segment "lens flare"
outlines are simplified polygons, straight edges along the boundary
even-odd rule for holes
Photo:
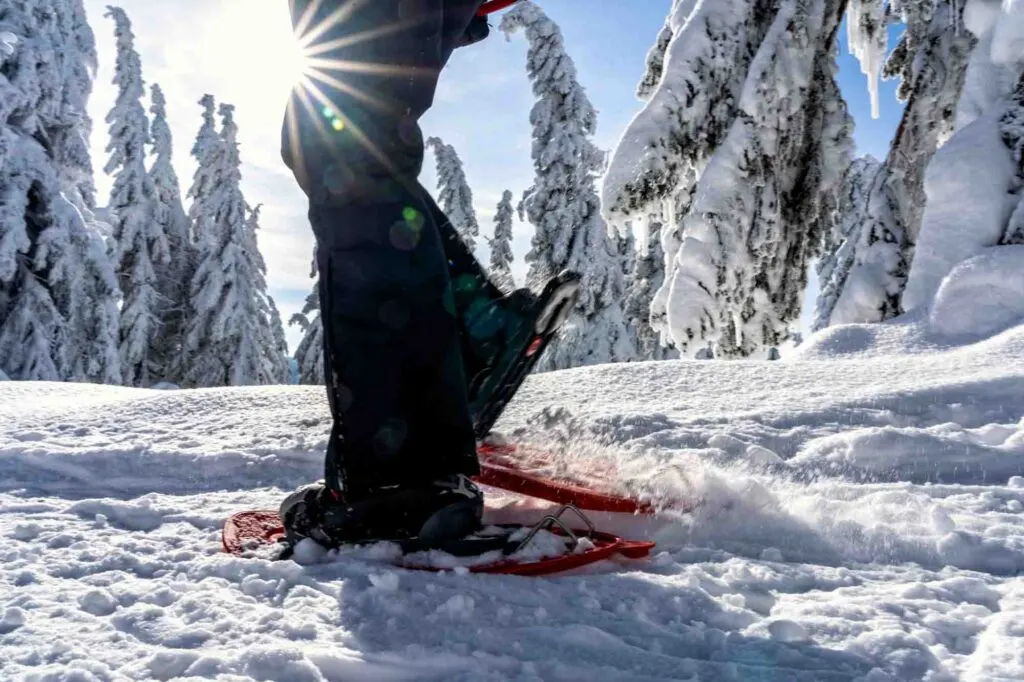
[[[347,99],[356,101],[361,109],[392,116],[396,115],[395,106],[355,84],[358,79],[346,78],[346,74],[369,74],[373,83],[381,78],[416,78],[433,71],[427,69],[339,58],[339,53],[346,48],[378,40],[388,40],[412,27],[408,21],[398,21],[359,32],[340,30],[351,17],[370,3],[383,0],[349,0],[324,16],[324,0],[312,0],[295,23],[295,54],[288,57],[297,76],[295,91],[301,107],[315,121],[321,135],[327,138],[339,135],[348,136],[363,147],[386,168],[391,168],[390,162],[352,119],[352,112],[346,112],[342,102],[333,101],[329,93],[339,93]],[[298,127],[291,121],[288,127],[290,134],[298,134]],[[289,117],[300,115],[300,110],[290,106]],[[386,52],[379,49],[366,49],[369,54]]]

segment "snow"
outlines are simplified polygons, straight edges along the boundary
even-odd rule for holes
[[[393,568],[386,546],[315,557],[310,565],[221,554],[219,526],[233,510],[274,507],[288,489],[318,477],[330,422],[321,387],[283,386],[166,391],[54,383],[4,382],[0,387],[0,630],[5,679],[440,680],[987,680],[1024,678],[1020,625],[1024,604],[1024,323],[1008,312],[984,339],[948,333],[958,316],[967,315],[970,291],[1003,276],[1020,251],[1004,246],[981,253],[972,267],[958,267],[942,282],[936,307],[882,324],[833,326],[806,340],[794,358],[776,362],[640,361],[531,376],[499,427],[511,438],[549,448],[567,470],[610,464],[615,484],[667,508],[654,519],[594,514],[598,526],[660,543],[648,561],[617,560],[549,579],[472,575],[459,565],[439,574]],[[539,519],[538,505],[488,489],[492,515]],[[673,503],[692,498],[702,502],[690,515],[672,511]]]
[[[953,337],[971,336],[975,338],[984,338],[1000,332],[1007,328],[1024,322],[1024,269],[1020,268],[1024,260],[1024,245],[994,247],[985,249],[978,255],[959,263],[944,280],[938,291],[930,316],[930,322],[936,332]]]
[[[1003,14],[995,28],[991,54],[994,63],[1007,65],[1012,65],[1024,62],[1024,3],[1020,0],[1003,0],[1002,6]]]
[[[935,155],[929,165],[925,179],[927,203],[903,299],[903,310],[911,311],[931,304],[943,279],[956,267],[973,258],[989,247],[1014,242],[1017,222],[1011,218],[1019,201],[1020,172],[1015,155],[1019,103],[1014,88],[1024,67],[1024,57],[1019,50],[1024,33],[1020,25],[1024,12],[1019,2],[988,0],[971,0],[964,12],[964,24],[978,39],[978,44],[971,56],[963,92],[958,107],[956,133]],[[974,286],[980,306],[997,307],[1002,303],[988,301],[987,287]],[[1010,287],[1016,280],[1012,268],[1003,268],[1011,274]],[[997,325],[1006,316],[996,314]],[[997,299],[1002,286],[993,288]]]
[[[928,197],[922,227],[903,298],[903,308],[908,311],[928,304],[934,297],[942,280],[956,264],[975,255],[983,248],[997,244],[1002,236],[1017,199],[1012,192],[1016,169],[1000,134],[999,121],[1005,110],[993,110],[983,115],[961,130],[935,153],[926,175],[925,186]]]

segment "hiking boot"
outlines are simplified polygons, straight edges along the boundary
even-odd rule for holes
[[[343,544],[383,541],[403,541],[416,539],[423,548],[443,548],[445,544],[459,540],[480,529],[483,509],[483,493],[467,476],[458,473],[426,484],[406,484],[381,488],[355,498],[336,498],[322,482],[305,486],[287,496],[281,505],[280,512],[288,543],[293,546],[306,537],[325,547],[336,547]]]

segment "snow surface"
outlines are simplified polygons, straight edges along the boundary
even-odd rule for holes
[[[1024,680],[1024,515],[1024,325],[1011,326],[973,343],[940,331],[965,310],[964,300],[995,260],[945,280],[935,310],[884,324],[833,326],[807,340],[796,359],[777,362],[658,362],[600,366],[538,375],[529,380],[499,427],[514,438],[546,445],[568,470],[602,463],[620,485],[669,509],[657,518],[601,517],[598,525],[660,542],[650,560],[607,562],[586,571],[549,578],[470,575],[460,569],[438,574],[393,569],[382,554],[355,553],[312,566],[227,556],[219,552],[219,525],[234,510],[274,506],[287,489],[317,477],[330,422],[321,388],[300,386],[163,391],[65,384],[4,382],[0,394],[0,678],[23,680],[865,680]],[[538,516],[539,509],[489,490],[500,515]],[[674,502],[694,497],[703,503],[689,516],[670,511]]]

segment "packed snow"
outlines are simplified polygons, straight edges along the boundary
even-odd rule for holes
[[[666,509],[655,518],[594,515],[600,527],[660,543],[649,560],[605,562],[583,571],[545,578],[472,575],[459,566],[440,574],[394,568],[385,549],[315,556],[312,565],[224,555],[218,546],[221,523],[234,510],[273,507],[288,489],[318,477],[330,420],[321,388],[300,386],[168,391],[7,381],[0,388],[0,678],[22,680],[698,680],[1007,680],[1024,678],[1024,582],[1024,312],[1017,303],[985,339],[953,333],[974,324],[968,302],[995,261],[957,268],[942,285],[935,308],[883,324],[830,327],[808,340],[796,355],[779,362],[672,361],[600,366],[532,376],[499,426],[508,436],[549,449],[566,469],[619,471],[615,484]],[[541,507],[489,489],[491,516],[538,518]],[[672,511],[687,499],[700,502],[690,515]]]

